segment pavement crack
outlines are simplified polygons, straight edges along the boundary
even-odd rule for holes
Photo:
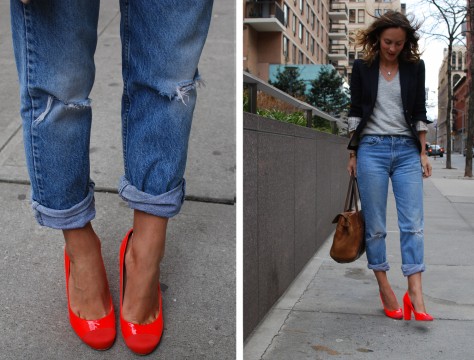
[[[22,125],[19,125],[12,133],[7,139],[4,144],[0,147],[0,152],[2,152],[8,145],[15,136],[19,131],[22,127]]]

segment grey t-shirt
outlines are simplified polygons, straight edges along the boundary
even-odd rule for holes
[[[404,117],[399,76],[399,71],[391,81],[387,81],[382,74],[379,74],[377,98],[375,104],[372,115],[368,122],[361,135],[398,135],[413,136],[408,126]]]

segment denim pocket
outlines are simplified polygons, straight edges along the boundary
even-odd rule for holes
[[[361,139],[360,145],[373,146],[378,144],[382,142],[383,138],[382,136],[366,135]]]

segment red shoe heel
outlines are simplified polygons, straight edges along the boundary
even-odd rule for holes
[[[113,305],[111,300],[109,313],[104,317],[97,320],[85,320],[76,315],[72,310],[70,305],[69,292],[70,259],[65,251],[65,264],[66,284],[66,288],[68,304],[68,308],[70,323],[75,332],[82,341],[95,350],[107,350],[113,345],[116,335],[114,310]]]
[[[409,296],[408,291],[407,291],[403,298],[404,308],[404,319],[407,320],[411,320],[411,312],[413,312],[416,321],[433,321],[434,319],[432,316],[427,313],[420,312],[416,312]]]
[[[122,313],[123,289],[123,278],[125,255],[129,239],[133,232],[132,228],[126,235],[122,242],[120,250],[120,321],[122,336],[128,348],[135,353],[141,355],[146,355],[152,352],[160,342],[163,331],[164,324],[162,306],[162,299],[160,287],[158,285],[159,312],[157,318],[152,323],[143,325],[133,323],[125,320]]]
[[[383,301],[382,295],[380,292],[380,297],[384,310],[386,316],[393,319],[400,320],[403,318],[403,313],[402,308],[401,308],[394,310],[388,310],[385,306],[384,302]]]

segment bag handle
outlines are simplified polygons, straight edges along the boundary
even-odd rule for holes
[[[353,204],[355,204],[355,209],[358,213],[359,210],[358,205],[359,198],[358,193],[359,193],[357,179],[354,175],[351,175],[345,202],[344,212],[352,210]]]

